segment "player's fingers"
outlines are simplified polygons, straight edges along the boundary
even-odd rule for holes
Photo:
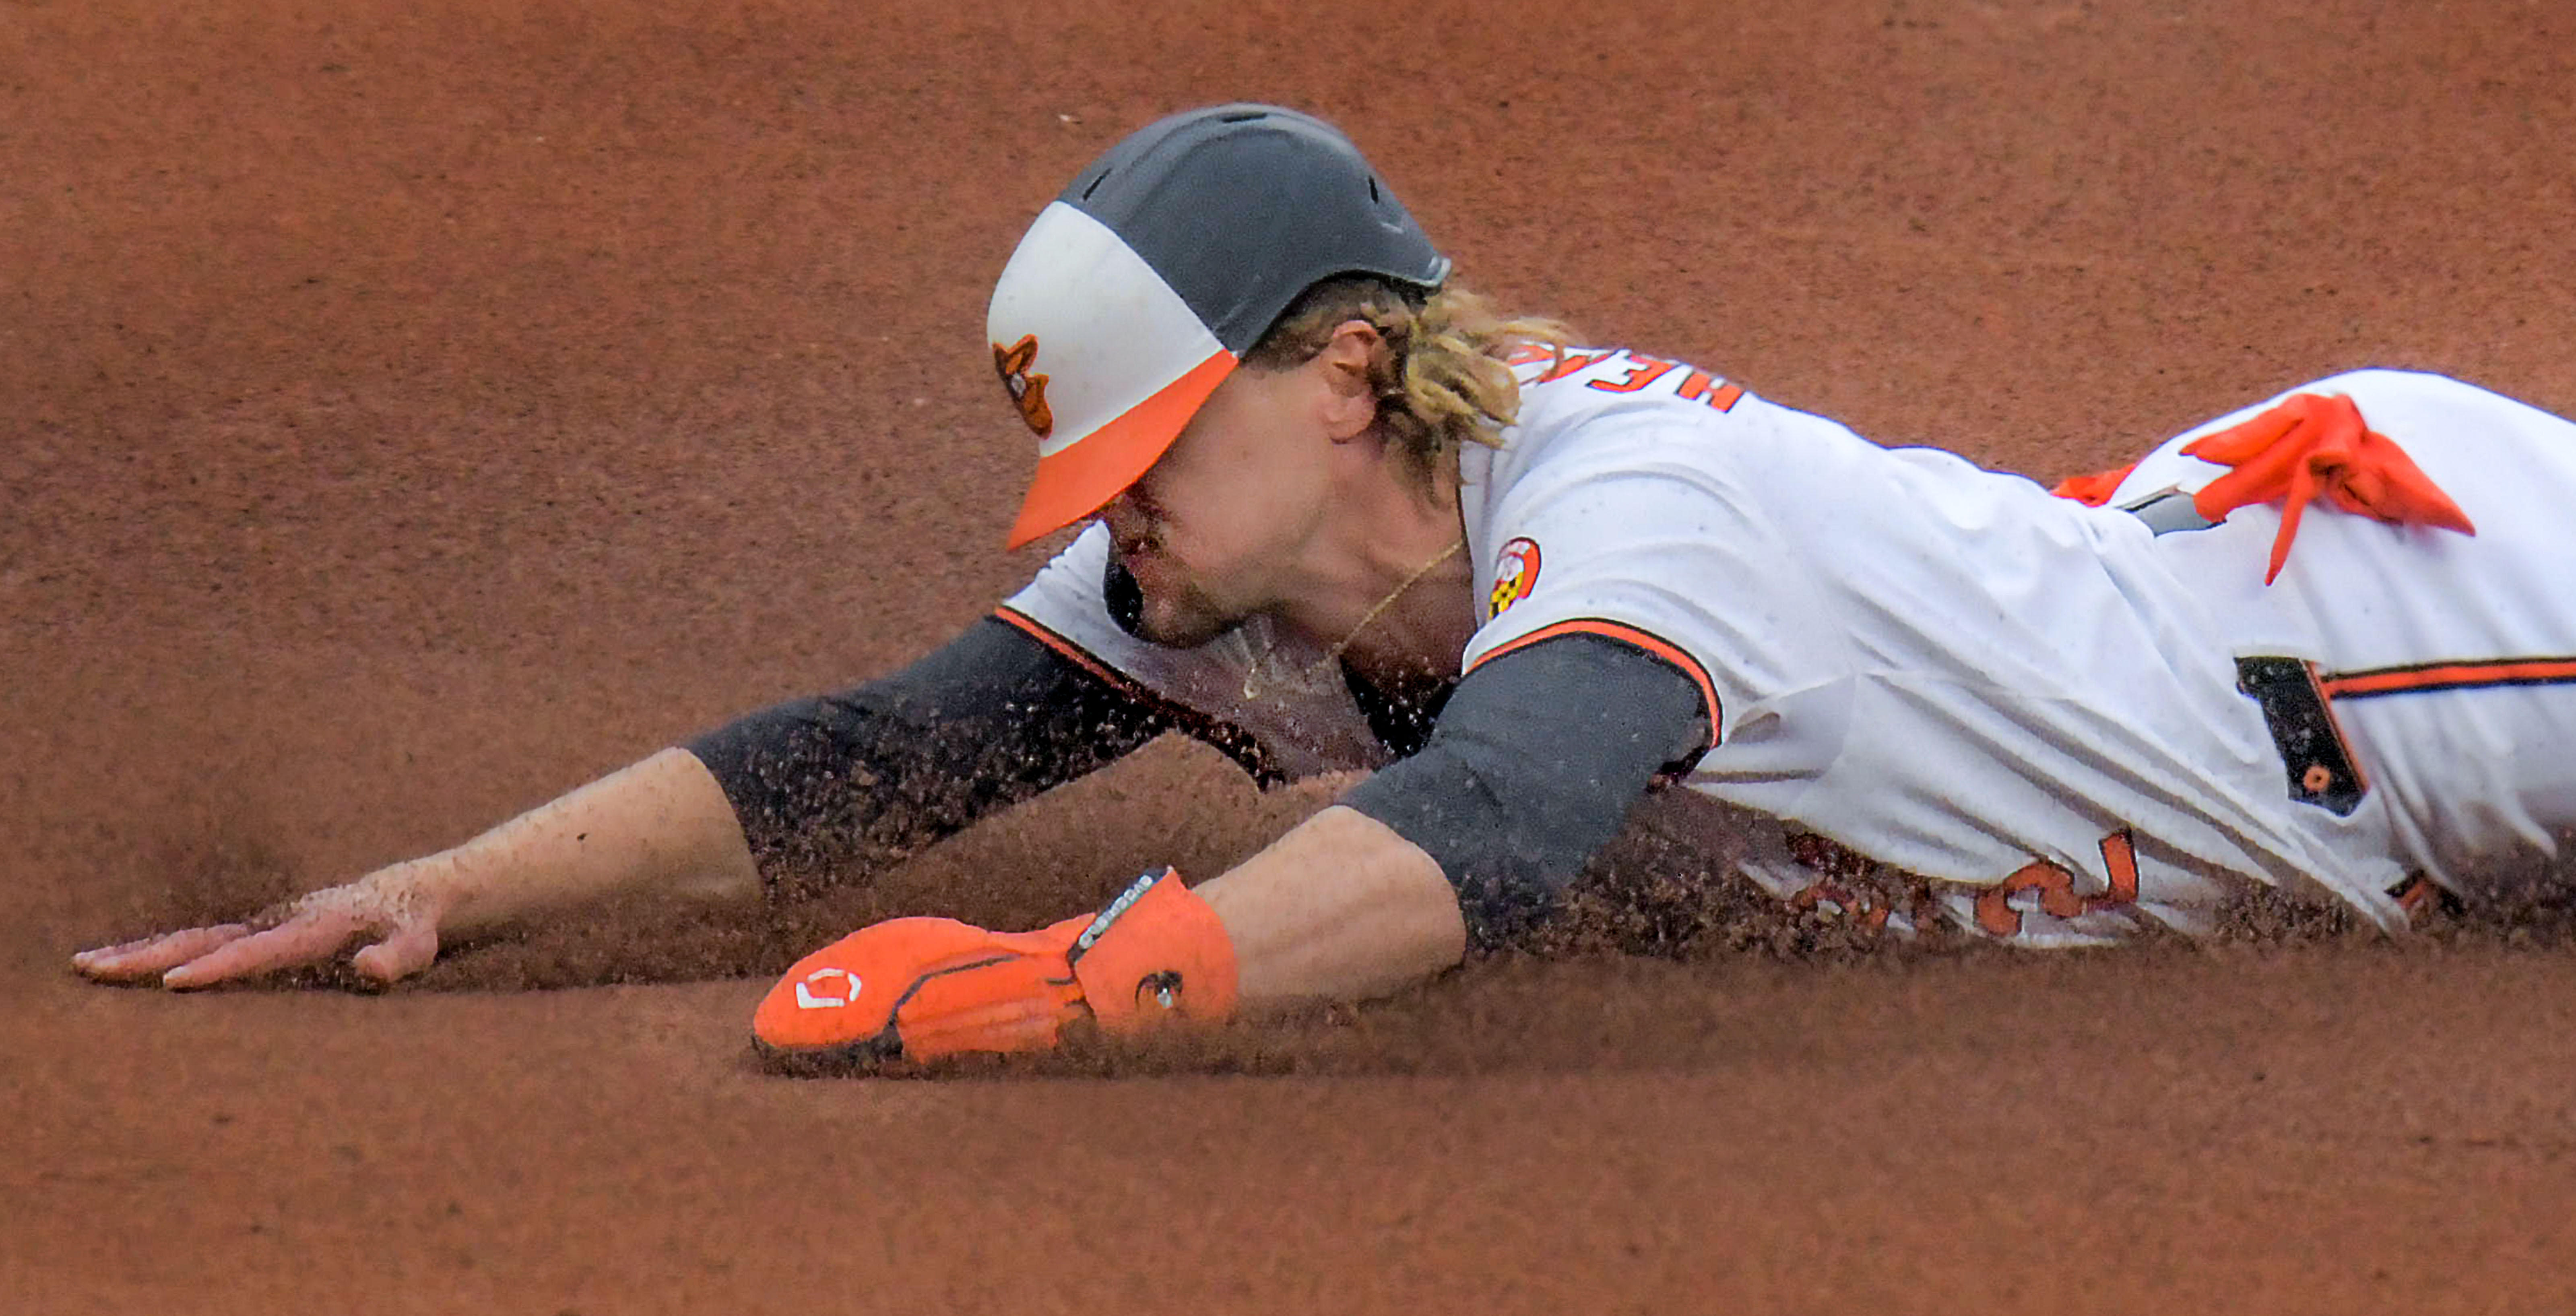
[[[118,977],[145,972],[154,972],[202,953],[228,939],[247,934],[248,925],[232,924],[153,934],[111,945],[75,951],[70,961],[76,970],[95,977]]]
[[[253,929],[247,924],[226,924],[162,934],[76,954],[73,961],[76,968],[90,976],[105,980],[136,979],[155,975],[252,933]]]
[[[252,933],[247,924],[227,924],[154,935],[114,945],[78,952],[71,958],[74,969],[99,981],[128,981],[153,976]]]
[[[198,988],[235,978],[259,974],[330,958],[353,937],[365,930],[365,922],[358,915],[341,911],[314,911],[301,914],[278,926],[225,943],[206,954],[169,970],[162,978],[163,985],[175,989]]]
[[[426,920],[418,920],[399,926],[382,941],[359,951],[352,959],[353,967],[366,976],[381,982],[389,983],[419,971],[431,963],[437,954],[438,940],[435,925]]]

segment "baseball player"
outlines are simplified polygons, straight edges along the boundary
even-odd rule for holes
[[[1215,743],[1262,780],[1374,768],[1338,801],[1226,874],[1147,873],[1100,910],[1024,933],[914,917],[865,927],[796,963],[756,1010],[754,1038],[774,1058],[876,1061],[1046,1047],[1079,1020],[1119,1034],[1304,997],[1362,998],[1438,972],[1533,923],[1648,790],[1696,791],[1729,820],[1710,856],[1783,897],[1904,936],[1936,923],[2033,947],[2111,943],[2149,926],[2201,934],[2230,893],[2275,886],[2341,902],[2394,931],[2413,905],[2553,855],[2554,833],[2576,823],[2576,593],[2560,574],[2576,548],[2576,426],[2459,381],[2380,371],[2332,377],[2218,419],[2062,496],[1936,450],[1883,448],[1687,363],[1630,349],[1576,346],[1551,322],[1508,318],[1448,282],[1449,264],[1340,133],[1290,110],[1237,104],[1166,118],[1112,147],[1037,217],[995,288],[988,325],[996,367],[1041,456],[1009,543],[1092,522],[992,616],[898,674],[746,716],[449,849],[311,895],[244,924],[186,930],[74,957],[90,976],[196,987],[364,946],[356,967],[388,981],[429,963],[440,938],[635,891],[744,903],[826,873],[846,878],[1179,729]]]

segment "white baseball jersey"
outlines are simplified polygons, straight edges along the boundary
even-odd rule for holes
[[[1732,823],[1721,859],[1778,895],[1903,932],[1927,917],[2034,945],[2115,940],[2145,920],[2199,934],[2233,883],[2328,891],[2388,927],[2405,921],[2389,890],[2418,870],[2450,883],[2503,848],[2548,854],[2550,829],[2576,823],[2576,595],[2545,581],[2576,543],[2551,512],[2576,503],[2576,426],[2454,381],[2377,372],[2311,385],[2348,394],[2476,519],[2475,539],[2311,509],[2279,583],[2260,584],[2278,511],[2246,507],[2213,529],[2161,534],[2116,503],[2224,473],[2167,445],[2137,466],[2110,507],[2091,508],[1939,450],[1879,448],[1832,421],[1774,404],[1685,364],[1612,348],[1517,359],[1524,408],[1499,449],[1464,453],[1462,510],[1486,619],[1459,658],[1461,673],[1513,648],[1572,631],[1612,635],[1666,657],[1700,685],[1717,736],[1686,779]],[[1001,615],[1065,652],[1254,734],[1290,774],[1387,761],[1338,672],[1308,678],[1322,652],[1257,620],[1198,650],[1161,649],[1124,634],[1101,598],[1108,536],[1094,526],[1007,603]],[[2239,690],[2238,659],[2259,654],[2317,663],[2371,789],[2348,816],[2296,799],[2263,706]],[[2462,678],[2436,695],[2333,682],[2427,664]],[[2514,691],[2464,717],[2456,706]]]

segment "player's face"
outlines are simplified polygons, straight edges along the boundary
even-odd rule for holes
[[[1329,490],[1330,426],[1335,397],[1323,370],[1311,364],[1281,372],[1240,369],[1216,390],[1160,460],[1102,511],[1121,561],[1134,578],[1143,599],[1137,632],[1156,643],[1185,647],[1204,643],[1263,610],[1281,605],[1295,582],[1297,549],[1316,524]]]

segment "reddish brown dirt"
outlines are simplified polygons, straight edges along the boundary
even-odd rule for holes
[[[651,912],[465,951],[404,991],[239,990],[186,999],[77,983],[71,948],[337,878],[439,845],[752,704],[880,672],[981,611],[1036,561],[995,549],[1028,460],[986,373],[981,306],[1018,230],[1069,173],[1118,133],[1170,108],[1238,96],[1299,102],[1347,124],[1480,286],[1858,425],[2048,477],[2121,459],[2162,434],[2297,380],[2364,363],[2438,368],[2574,412],[2575,21],[2553,3],[1846,1],[1589,7],[1347,3],[984,5],[15,0],[0,7],[0,650],[0,1309],[385,1312],[2569,1310],[2576,1300],[2576,959],[2502,921],[2416,949],[2329,939],[2046,959],[1951,951],[1849,956],[1719,916],[1676,962],[1597,955],[1481,967],[1386,1007],[1227,1036],[1190,1055],[1094,1057],[943,1082],[773,1080],[745,1063],[743,1023],[768,971],[817,933],[897,908],[1026,923],[1062,913],[1149,861],[1209,872],[1312,803],[1255,796],[1208,755],[1170,746],[966,837],[828,910],[650,936]]]

